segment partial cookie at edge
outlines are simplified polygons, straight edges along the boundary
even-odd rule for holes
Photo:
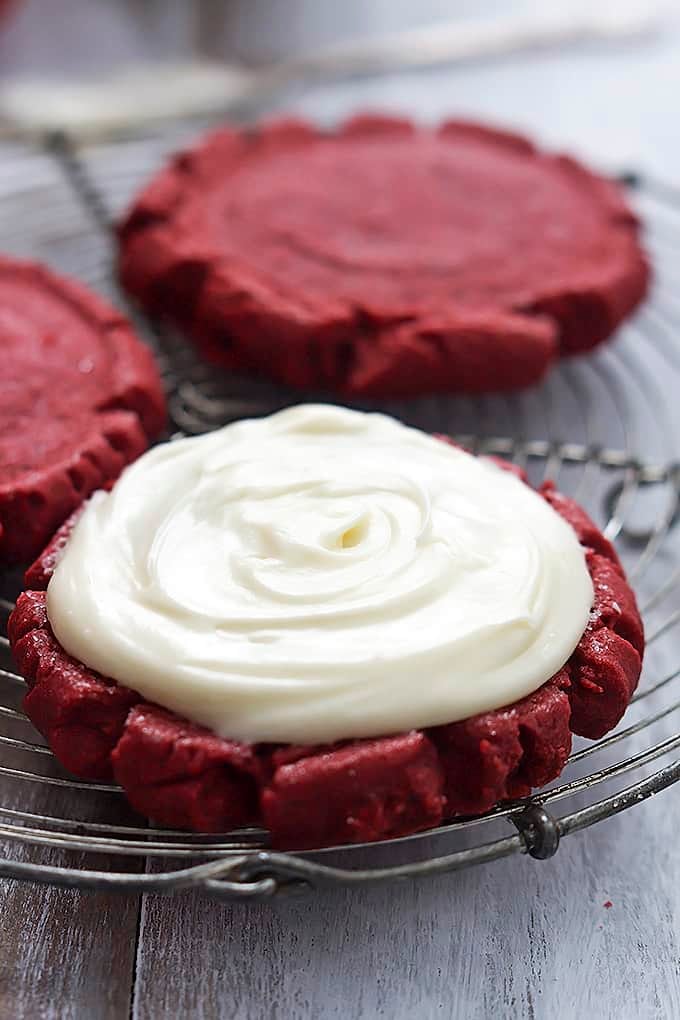
[[[118,476],[123,467],[146,449],[149,439],[156,437],[165,425],[165,406],[160,379],[150,351],[135,337],[128,322],[105,301],[75,281],[57,276],[41,265],[0,258],[0,366],[0,562],[7,564],[30,561],[65,519],[92,491]]]

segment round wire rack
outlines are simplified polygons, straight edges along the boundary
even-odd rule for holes
[[[680,190],[629,173],[624,179],[642,219],[655,273],[653,292],[641,311],[610,344],[590,356],[563,363],[541,387],[518,395],[475,398],[434,398],[384,404],[380,408],[426,430],[448,432],[475,452],[498,454],[526,467],[534,484],[550,477],[583,504],[615,543],[637,592],[647,629],[647,652],[641,684],[620,727],[597,743],[577,740],[567,767],[557,783],[530,798],[500,806],[479,818],[462,818],[426,833],[382,843],[293,855],[268,850],[266,831],[252,829],[207,836],[154,828],[134,816],[117,786],[76,781],[62,770],[20,709],[25,682],[14,672],[3,628],[21,584],[19,574],[0,577],[0,875],[72,887],[167,892],[196,887],[218,897],[257,897],[324,886],[416,877],[457,870],[519,852],[543,859],[556,853],[561,838],[622,811],[680,780],[680,543],[672,533],[680,513],[680,408],[676,396],[680,378]],[[65,136],[53,137],[40,147],[5,144],[0,172],[0,243],[4,251],[46,262],[83,280],[125,307],[115,282],[111,225],[143,181],[196,127],[195,122],[137,139],[78,151]],[[303,398],[270,383],[221,374],[199,362],[179,335],[148,323],[128,307],[142,334],[158,354],[167,389],[172,421],[178,434],[197,434],[243,416],[264,414]]]

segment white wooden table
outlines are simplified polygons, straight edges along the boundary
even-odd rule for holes
[[[187,894],[168,899],[79,894],[0,881],[0,1020],[24,1017],[161,1020],[170,1017],[300,1020],[386,1017],[392,1020],[527,1018],[554,1020],[589,1017],[674,1020],[680,1014],[680,801],[675,790],[565,841],[554,859],[543,863],[520,857],[420,884],[327,893],[318,897],[257,905],[221,904]],[[295,96],[292,106],[313,116],[332,119],[358,106],[393,107],[431,119],[447,114],[481,115],[526,129],[549,142],[580,151],[607,166],[639,165],[680,181],[680,30],[677,26],[655,41],[623,48],[593,48],[510,58],[494,64],[336,85]],[[183,4],[92,4],[90,0],[33,0],[0,41],[0,73],[48,59],[57,67],[71,62],[77,33],[99,34],[87,48],[89,63],[134,48],[138,56],[182,50],[191,38]],[[313,32],[328,31],[320,4],[308,3],[309,20],[295,23],[304,3],[294,0],[284,19],[278,4],[267,29],[267,4],[252,2],[229,14],[230,41],[248,49],[269,39],[289,47],[308,42]],[[372,4],[372,23],[394,24],[409,4]],[[367,4],[346,3],[343,12],[366,18]],[[427,3],[420,6],[424,14],[452,5]]]

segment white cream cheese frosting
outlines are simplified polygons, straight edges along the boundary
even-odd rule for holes
[[[47,590],[47,611],[56,637],[70,654],[146,697],[227,737],[249,741],[318,742],[385,734],[454,721],[509,704],[537,689],[567,661],[586,627],[594,593],[583,552],[572,529],[540,496],[508,472],[385,416],[319,405],[294,407],[264,419],[243,421],[209,434],[156,447],[127,468],[110,493],[97,492],[84,509]]]

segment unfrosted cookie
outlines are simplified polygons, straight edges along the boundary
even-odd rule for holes
[[[147,309],[184,327],[208,358],[232,368],[265,375],[297,387],[329,389],[348,396],[395,397],[438,391],[465,393],[510,390],[536,383],[560,355],[585,351],[607,338],[645,295],[650,270],[638,240],[638,225],[618,186],[566,157],[542,153],[521,137],[471,123],[449,122],[432,131],[394,118],[362,116],[329,134],[301,121],[280,121],[252,131],[225,127],[179,155],[143,190],[120,227],[120,274],[125,285]]]
[[[165,405],[159,377],[151,353],[135,336],[128,322],[102,299],[78,283],[55,275],[41,265],[0,258],[0,564],[31,561],[66,517],[92,492],[117,476],[123,467],[146,449],[149,439],[158,435],[165,423]]]

